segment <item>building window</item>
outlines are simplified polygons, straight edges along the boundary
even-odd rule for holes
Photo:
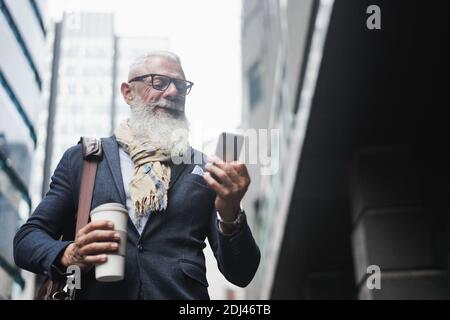
[[[261,99],[262,97],[261,82],[261,78],[260,65],[257,61],[257,63],[253,64],[251,68],[249,69],[248,74],[250,105],[251,109],[254,109]]]
[[[20,270],[14,265],[13,250],[12,244],[14,236],[19,226],[29,215],[31,211],[31,200],[27,191],[25,184],[11,166],[11,162],[2,151],[3,147],[0,151],[0,243],[0,271],[3,271],[0,277],[0,283],[15,282],[23,289],[25,285],[24,279],[21,277]],[[0,298],[10,298],[4,290],[5,286],[0,286]]]
[[[10,161],[3,152],[4,151],[0,150],[0,194],[7,198],[9,201],[17,210],[20,214],[18,215],[21,217],[27,218],[31,211],[31,199],[28,193],[26,185],[19,175],[15,172],[14,168],[10,165]],[[25,212],[19,212],[19,207],[26,208]]]
[[[0,230],[3,230],[0,233],[0,270],[4,271],[7,273],[0,276],[0,282],[15,281],[23,289],[25,284],[23,279],[20,274],[20,270],[15,266],[13,256],[13,249],[12,245],[14,236],[19,226],[23,221],[20,214],[21,208],[26,207],[26,210],[29,211],[29,203],[23,204],[24,201],[23,194],[17,189],[5,170],[2,160],[0,160]],[[0,291],[0,296],[5,296],[6,293]]]
[[[35,77],[36,82],[38,87],[41,92],[42,89],[42,81],[36,66],[27,47],[23,38],[11,14],[4,1],[5,0],[0,0],[0,9],[3,14],[13,33],[32,71]]]
[[[11,101],[16,108],[28,129],[32,140],[34,145],[35,148],[37,143],[37,138],[35,129],[32,123],[26,113],[24,108],[20,102],[3,74],[0,69],[0,87],[3,88],[9,97]]]
[[[47,33],[46,30],[42,16],[42,15],[38,6],[35,0],[29,0],[29,2],[31,6],[37,20],[42,32],[45,38]]]

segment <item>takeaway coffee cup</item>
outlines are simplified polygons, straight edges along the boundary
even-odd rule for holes
[[[111,282],[123,280],[124,276],[127,234],[128,213],[126,208],[120,203],[107,203],[99,206],[92,210],[90,214],[92,221],[107,220],[113,222],[115,231],[120,234],[119,250],[115,253],[107,254],[107,262],[95,266],[95,273],[97,281],[104,282]]]

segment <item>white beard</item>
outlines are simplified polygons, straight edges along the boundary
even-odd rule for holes
[[[151,146],[158,149],[166,150],[173,156],[179,156],[185,153],[189,146],[189,123],[183,111],[179,111],[175,113],[167,110],[183,110],[183,106],[163,98],[159,101],[148,104],[143,103],[139,100],[130,104],[131,111],[130,115],[129,124],[135,139],[142,144]]]

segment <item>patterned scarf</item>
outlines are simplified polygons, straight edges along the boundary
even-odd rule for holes
[[[171,172],[170,166],[166,162],[171,159],[169,150],[157,149],[147,144],[140,143],[135,140],[131,129],[128,124],[128,120],[124,120],[115,131],[116,140],[130,156],[134,164],[134,169],[133,176],[129,184],[131,200],[134,206],[136,219],[138,225],[143,216],[149,214],[153,211],[161,211],[166,209],[168,201],[167,193],[170,180]]]

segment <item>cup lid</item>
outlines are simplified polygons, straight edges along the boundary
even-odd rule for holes
[[[128,214],[126,207],[119,203],[106,203],[101,205],[100,205],[93,209],[90,214],[92,215],[99,212],[106,211],[117,211],[121,212],[125,214]]]

